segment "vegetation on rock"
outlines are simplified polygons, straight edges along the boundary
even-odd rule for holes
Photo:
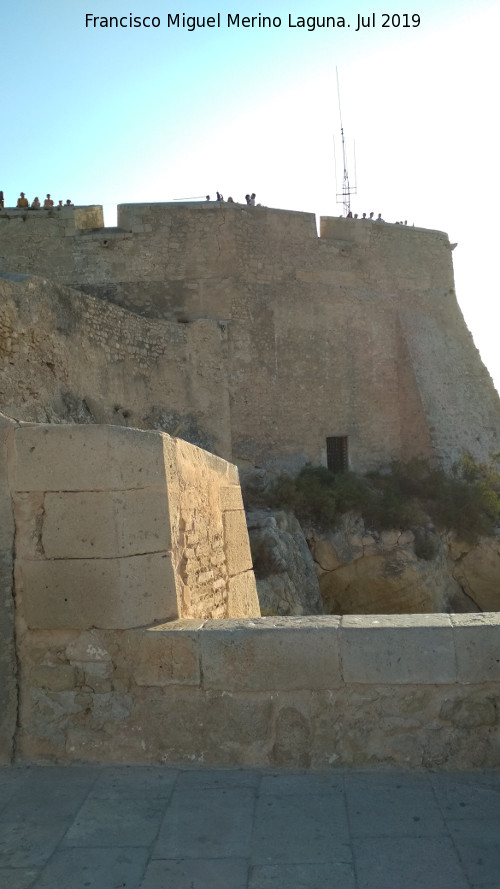
[[[450,475],[421,459],[415,459],[407,463],[394,461],[388,471],[373,472],[363,477],[351,472],[336,474],[323,467],[306,465],[295,478],[285,475],[280,476],[270,490],[261,495],[265,504],[273,508],[287,509],[295,514],[303,526],[311,526],[323,530],[337,529],[341,515],[352,511],[361,514],[367,526],[377,529],[420,527],[431,521],[439,530],[454,532],[458,538],[474,544],[480,536],[493,536],[500,519],[500,454],[492,456],[489,463],[478,463],[466,453],[453,467]]]

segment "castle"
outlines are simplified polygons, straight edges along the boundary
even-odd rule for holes
[[[237,470],[225,461],[295,470],[306,461],[361,471],[419,454],[449,464],[467,450],[478,460],[499,449],[500,402],[461,316],[454,294],[450,242],[442,232],[325,218],[318,237],[314,215],[211,203],[189,205],[125,205],[118,208],[118,228],[104,228],[101,207],[0,211],[0,409],[0,507],[0,763],[27,760],[142,762],[331,768],[337,766],[498,767],[500,760],[500,622],[497,614],[361,615],[260,618]]]
[[[294,471],[306,462],[364,471],[417,456],[439,460],[447,467],[467,450],[479,461],[500,449],[500,401],[459,310],[454,291],[452,247],[446,234],[426,229],[322,217],[318,236],[314,214],[229,204],[205,202],[185,204],[125,204],[118,207],[118,228],[104,228],[101,206],[32,211],[0,210],[0,264],[14,307],[4,324],[7,342],[11,325],[20,343],[26,328],[46,324],[59,359],[33,335],[28,347],[39,356],[39,381],[47,375],[45,390],[23,404],[0,383],[3,410],[23,420],[65,418],[60,398],[80,404],[86,420],[162,430],[184,438],[242,466],[269,466]],[[14,278],[29,274],[52,282],[43,291],[33,283]],[[47,401],[48,417],[33,415],[37,403]],[[18,294],[31,285],[30,299]],[[20,360],[21,346],[11,361]]]

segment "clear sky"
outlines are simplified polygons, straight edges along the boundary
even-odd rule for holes
[[[309,211],[324,215],[340,215],[342,207],[336,203],[334,144],[335,136],[339,186],[342,176],[336,74],[338,68],[351,183],[354,179],[354,141],[356,156],[357,194],[352,201],[353,212],[380,212],[388,222],[407,219],[409,224],[445,230],[458,245],[453,254],[458,299],[471,332],[498,389],[500,385],[498,261],[498,34],[500,30],[500,5],[486,0],[420,0],[412,5],[374,0],[297,3],[293,0],[264,3],[187,2],[184,7],[155,0],[18,0],[4,5],[0,15],[2,39],[0,188],[11,206],[22,189],[30,200],[50,192],[55,200],[104,204],[107,224],[113,224],[116,203],[172,200],[222,192],[240,201],[251,190],[264,205]],[[85,28],[86,14],[98,17],[122,16],[159,17],[159,28]],[[168,16],[221,16],[221,28],[168,27]],[[228,27],[228,16],[268,16],[275,20],[275,27]],[[298,28],[299,17],[334,16],[336,27]],[[357,30],[358,13],[365,20],[376,24]]]

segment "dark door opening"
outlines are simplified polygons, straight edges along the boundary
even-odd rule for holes
[[[327,465],[328,469],[335,473],[342,473],[348,471],[348,440],[347,436],[333,436],[326,439],[327,447]]]

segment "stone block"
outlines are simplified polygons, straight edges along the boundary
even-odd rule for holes
[[[242,621],[219,621],[206,624],[200,634],[203,681],[205,689],[224,689],[229,692],[242,690],[259,691],[310,689],[326,689],[338,684],[341,680],[338,638],[339,617],[326,617],[313,620],[306,618],[287,618],[286,623],[264,618],[246,623]]]
[[[143,625],[178,616],[174,573],[170,554],[148,554],[119,559],[91,559],[40,561],[20,560],[20,574],[22,583],[24,615],[29,628],[96,628],[122,629]]]
[[[29,672],[29,683],[37,687],[56,692],[72,690],[76,687],[76,669],[70,665],[61,664],[57,665],[39,665]]]
[[[40,539],[43,515],[44,495],[42,491],[15,493],[12,500],[15,524],[16,560],[25,558],[30,560],[43,558]]]
[[[8,486],[0,481],[0,550],[11,550],[13,546],[14,530],[14,521],[13,517],[11,495]],[[0,463],[2,462],[0,456]]]
[[[459,683],[478,683],[500,681],[500,615],[496,612],[485,613],[457,614],[451,616],[455,645],[457,668],[457,678]]]
[[[493,726],[497,724],[497,712],[494,701],[486,699],[482,699],[478,697],[477,692],[469,698],[457,697],[453,699],[446,699],[441,706],[439,715],[442,720],[452,722],[457,728],[473,729],[477,729],[482,726]]]
[[[187,631],[194,633],[199,630],[205,625],[206,621],[202,619],[178,618],[180,619],[168,621],[164,623],[145,628],[150,632],[160,633],[166,630],[170,632],[176,632]]]
[[[124,640],[124,653],[132,668],[134,681],[140,686],[200,685],[199,649],[198,632],[185,629],[181,632],[170,632],[167,624],[157,628],[142,628],[127,634]]]
[[[260,617],[260,608],[255,579],[253,571],[249,571],[229,578],[228,583],[228,618]]]
[[[165,474],[163,440],[169,437],[162,433],[138,430],[115,426],[81,425],[34,425],[17,428],[14,433],[15,453],[14,470],[12,484],[15,491],[87,491],[136,489],[165,485]]]
[[[13,569],[13,559],[12,552],[0,551],[0,715],[0,764],[10,763],[14,750],[14,737],[16,728],[17,716],[18,681],[17,674],[18,668],[15,647],[14,624],[14,606],[12,585]]]
[[[162,689],[152,689],[148,695],[136,697],[133,720],[146,751],[156,761],[197,765],[212,763],[223,766],[244,764],[248,765],[267,764],[266,750],[269,744],[273,703],[268,692],[250,694],[232,695],[225,691],[207,692],[195,688],[170,686]]]
[[[68,221],[73,220],[75,229],[95,229],[102,228],[104,224],[103,217],[103,208],[99,205],[90,205],[62,211],[68,215]]]
[[[230,486],[221,487],[220,492],[220,505],[222,510],[243,510],[243,503],[240,485],[232,485]]]
[[[107,664],[111,662],[111,656],[102,635],[98,634],[94,629],[79,635],[67,644],[65,651],[66,656],[71,664],[86,665],[94,663],[101,664]]]
[[[252,563],[245,514],[243,511],[223,512],[224,540],[227,567],[229,575],[232,576],[252,569]]]
[[[443,614],[425,615],[383,615],[343,616],[341,625],[340,642],[343,680],[347,683],[396,684],[427,683],[431,684],[452,683],[456,682],[456,670],[452,628],[450,618]]]
[[[13,431],[17,424],[8,416],[0,412],[0,484],[6,483],[8,478],[8,471],[9,471],[7,454],[9,449],[9,443],[12,441]]]
[[[141,490],[113,492],[78,492],[50,493],[45,495],[42,540],[43,549],[47,558],[109,558],[164,551],[171,549],[170,525],[166,490],[146,488]]]

